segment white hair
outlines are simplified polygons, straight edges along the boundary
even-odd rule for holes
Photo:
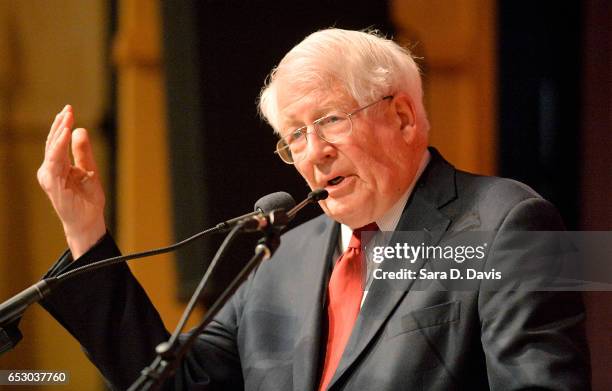
[[[429,127],[423,103],[423,94],[419,69],[410,51],[391,40],[383,37],[376,31],[355,31],[330,28],[313,33],[289,51],[268,77],[259,97],[259,111],[266,121],[279,133],[280,117],[278,103],[279,87],[297,98],[315,89],[335,88],[339,86],[361,106],[368,104],[385,96],[403,92],[410,96],[415,106],[416,114],[427,131]]]

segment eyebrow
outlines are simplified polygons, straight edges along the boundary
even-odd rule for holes
[[[327,104],[321,107],[317,107],[313,112],[313,119],[309,122],[315,121],[326,116],[331,112],[335,110],[344,110],[338,107],[342,106],[336,102],[337,103]],[[295,127],[299,128],[307,125],[302,121],[296,119],[291,116],[283,116],[282,122],[287,124],[281,128],[284,129]]]

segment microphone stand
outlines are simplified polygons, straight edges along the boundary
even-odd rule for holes
[[[257,266],[264,260],[270,258],[280,245],[280,231],[296,216],[297,212],[307,205],[324,199],[329,195],[325,189],[318,189],[309,193],[306,199],[285,213],[283,210],[275,211],[266,217],[267,221],[264,230],[265,236],[259,240],[253,256],[208,310],[200,324],[194,329],[190,331],[184,343],[180,346],[178,339],[180,333],[200,294],[207,282],[216,262],[225,251],[226,245],[246,222],[240,223],[232,229],[219,249],[192,297],[179,324],[167,342],[163,342],[156,347],[157,356],[151,364],[143,369],[140,376],[130,387],[127,391],[157,390],[162,386],[164,381],[175,373],[176,369],[195,341],[218,312]]]
[[[151,364],[143,369],[140,376],[130,387],[127,391],[158,390],[166,379],[172,376],[186,354],[199,336],[214,317],[256,267],[264,260],[269,259],[280,245],[280,231],[290,220],[284,212],[281,217],[277,212],[274,223],[271,221],[265,232],[265,236],[259,240],[253,256],[207,311],[201,323],[194,329],[190,331],[186,340],[180,345],[178,339],[182,328],[207,282],[218,260],[224,253],[228,243],[232,240],[234,235],[241,229],[242,224],[238,224],[232,229],[219,249],[192,297],[188,306],[179,324],[167,342],[163,342],[156,347],[157,356]]]

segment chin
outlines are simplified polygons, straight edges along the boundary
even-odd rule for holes
[[[357,228],[366,225],[372,221],[367,221],[367,212],[363,207],[364,204],[352,203],[342,203],[326,200],[325,205],[321,205],[326,215],[332,219],[353,228]]]
[[[345,218],[350,214],[350,207],[342,205],[336,201],[327,199],[325,203],[321,205],[323,210],[324,210],[325,214],[334,220],[344,223]]]

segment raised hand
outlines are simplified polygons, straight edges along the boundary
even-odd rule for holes
[[[104,215],[105,196],[100,180],[90,141],[86,130],[81,127],[71,131],[74,121],[74,117],[72,107],[68,105],[54,118],[46,143],[44,160],[36,175],[40,185],[49,198],[63,225],[66,238],[74,259],[78,258],[96,243],[105,233],[106,229]],[[71,161],[70,146],[75,163]]]

